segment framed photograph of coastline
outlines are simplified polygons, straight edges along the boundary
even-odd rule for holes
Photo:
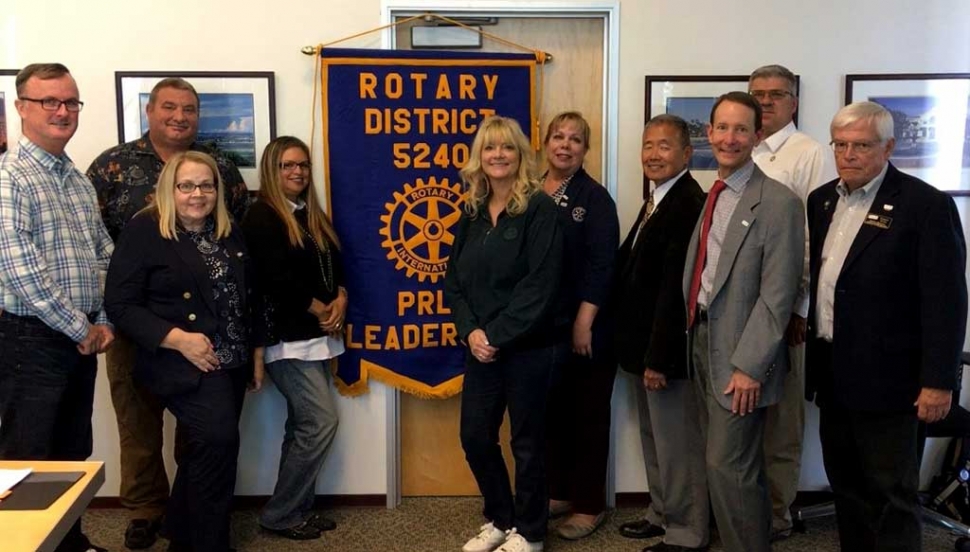
[[[748,75],[706,75],[702,76],[682,75],[671,76],[645,76],[645,123],[656,115],[668,113],[680,116],[688,123],[693,153],[689,167],[693,175],[705,190],[709,189],[716,177],[716,163],[707,136],[707,128],[710,118],[710,111],[717,98],[722,94],[733,91],[748,91]],[[644,178],[644,198],[648,192],[648,182]],[[799,89],[799,77],[796,75],[796,97]],[[797,126],[797,111],[794,122]]]
[[[151,90],[158,81],[170,77],[182,77],[195,87],[200,99],[198,141],[213,146],[234,161],[244,178],[250,191],[258,189],[258,162],[264,148],[276,135],[275,90],[275,76],[273,72],[119,72],[115,73],[119,142],[132,141],[148,131],[146,109]]]
[[[893,114],[895,147],[891,160],[896,167],[917,177],[954,196],[970,196],[970,73],[947,74],[848,74],[845,79],[845,104],[860,101],[873,101],[883,106]]]
[[[16,97],[15,77],[19,70],[0,69],[0,156],[15,145],[19,139],[20,131],[20,125],[14,104]],[[12,127],[16,126],[16,132]]]

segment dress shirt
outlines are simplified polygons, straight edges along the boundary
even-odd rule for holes
[[[667,193],[673,186],[690,168],[686,168],[673,177],[663,182],[658,184],[653,181],[650,181],[654,187],[651,194],[653,199],[653,214],[658,209],[661,202]],[[641,223],[637,225],[633,242],[635,245],[639,235],[645,225],[646,220],[641,220]],[[644,218],[647,216],[644,213]]]
[[[343,339],[324,336],[303,340],[286,342],[280,341],[274,345],[266,347],[264,354],[264,362],[268,364],[283,359],[294,359],[306,361],[319,361],[331,359],[345,352],[345,347]],[[297,204],[286,198],[286,201],[292,212],[298,211],[306,208],[306,204],[301,198]]]
[[[97,210],[97,199],[90,182],[75,166],[67,155],[54,156],[33,143],[26,137],[21,137],[18,148],[0,156],[0,308],[18,316],[35,316],[53,329],[66,335],[76,342],[82,342],[89,330],[89,315],[97,312],[96,323],[107,324],[107,317],[103,310],[103,288],[113,244]]]
[[[96,190],[103,220],[112,238],[117,239],[124,227],[135,214],[153,201],[156,183],[165,164],[158,155],[146,133],[141,138],[110,148],[97,157],[88,168],[87,175]],[[221,152],[195,141],[188,149],[211,155],[216,162],[224,189],[224,195],[227,208],[236,222],[241,222],[249,205],[249,199],[246,185],[237,167]]]
[[[716,274],[721,249],[730,221],[754,170],[754,162],[749,160],[746,164],[724,180],[726,187],[717,198],[707,242],[706,264],[701,275],[701,283],[698,295],[698,305],[706,308],[709,304],[709,296],[712,290],[714,278]]]
[[[792,121],[783,128],[765,139],[754,149],[753,158],[758,167],[769,177],[787,186],[807,205],[808,195],[818,187],[836,177],[832,154],[827,148],[806,134],[797,130]],[[809,254],[807,224],[806,217],[806,241],[803,274],[793,313],[806,318],[809,308]]]
[[[868,213],[886,174],[888,167],[888,163],[871,182],[851,193],[841,179],[836,188],[839,196],[823,247],[819,275],[816,315],[817,336],[831,343],[834,336],[834,306],[836,285],[849,251]]]

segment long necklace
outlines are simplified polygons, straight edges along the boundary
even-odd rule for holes
[[[316,250],[318,262],[325,287],[328,292],[333,292],[334,286],[332,259],[330,251],[328,246],[322,247],[308,230],[300,225],[303,232],[311,241],[314,245]]]

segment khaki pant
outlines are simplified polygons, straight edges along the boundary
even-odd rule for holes
[[[130,519],[153,519],[162,515],[169,495],[169,483],[162,456],[163,436],[163,416],[164,408],[159,400],[141,385],[135,382],[132,375],[138,346],[124,335],[116,334],[116,339],[106,354],[107,373],[119,432],[121,474],[120,501],[123,506],[131,510]]]
[[[805,357],[805,344],[789,348],[791,369],[786,377],[780,402],[768,407],[765,427],[764,448],[766,471],[772,506],[772,530],[776,532],[789,530],[792,526],[790,508],[796,497],[800,474],[805,418],[804,393],[805,379],[804,363]]]

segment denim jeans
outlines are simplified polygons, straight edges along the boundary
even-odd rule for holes
[[[292,359],[283,359],[267,364],[266,371],[285,399],[287,406],[287,417],[281,455],[278,478],[273,494],[261,512],[259,524],[270,529],[283,529],[299,525],[308,517],[314,503],[316,480],[336,433],[338,424],[338,413],[330,388],[330,373],[324,361],[307,361]]]
[[[484,517],[503,531],[515,527],[529,542],[542,542],[545,538],[548,513],[548,499],[545,460],[545,430],[548,398],[554,374],[569,353],[568,347],[565,343],[519,351],[501,351],[496,361],[483,364],[467,353],[461,409],[460,437],[466,458],[484,499]],[[509,413],[511,428],[511,447],[515,462],[515,495],[513,500],[508,474],[499,443],[499,430],[507,407]]]
[[[36,318],[15,316],[4,312],[0,316],[0,460],[86,460],[92,452],[92,418],[95,377],[97,372],[96,355],[81,355],[70,338],[52,329]],[[58,550],[72,551],[86,549],[87,539],[82,536],[79,519],[67,534]]]

